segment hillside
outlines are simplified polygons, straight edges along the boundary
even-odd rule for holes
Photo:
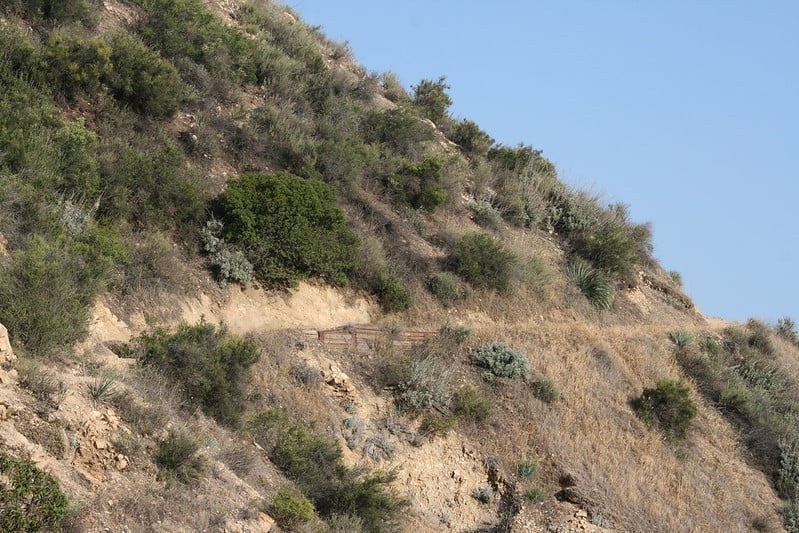
[[[248,532],[499,531],[562,532],[799,531],[799,340],[793,321],[730,323],[702,316],[681,288],[678,272],[665,272],[653,257],[650,227],[630,220],[626,207],[566,186],[540,149],[498,144],[473,121],[451,118],[447,79],[423,80],[406,92],[392,73],[374,74],[354,62],[346,46],[331,41],[280,4],[264,0],[13,0],[0,6],[0,321],[0,434],[0,531]]]

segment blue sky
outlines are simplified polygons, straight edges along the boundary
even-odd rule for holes
[[[296,0],[286,2],[309,24],[320,25],[330,39],[348,42],[358,62],[373,72],[393,71],[407,88],[424,78],[448,77],[454,118],[471,118],[500,143],[532,145],[557,164],[561,180],[603,195],[605,200],[629,203],[634,220],[653,224],[655,255],[666,269],[681,272],[686,290],[704,314],[742,321],[755,317],[772,323],[782,316],[799,317],[799,2],[763,0],[535,1],[408,0],[401,2],[354,0]]]

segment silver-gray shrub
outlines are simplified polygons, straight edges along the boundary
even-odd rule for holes
[[[225,287],[229,281],[237,282],[246,287],[250,287],[254,279],[254,273],[253,266],[242,252],[224,241],[221,236],[223,225],[221,221],[211,218],[200,232],[204,251],[208,254],[210,264],[216,275],[217,280],[221,287]]]
[[[501,342],[488,343],[477,348],[472,355],[472,361],[474,364],[487,369],[486,377],[490,380],[494,377],[521,378],[525,378],[529,375],[530,369],[530,363],[525,355]]]
[[[425,358],[414,363],[408,380],[400,384],[398,388],[399,394],[397,400],[399,410],[418,412],[430,407],[444,407],[450,402],[449,390],[450,372],[442,363],[431,358]]]

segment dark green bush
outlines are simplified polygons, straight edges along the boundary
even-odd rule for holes
[[[446,82],[446,77],[442,76],[436,81],[425,79],[421,80],[418,85],[412,87],[414,93],[413,102],[421,111],[424,116],[432,121],[438,125],[443,119],[448,118],[448,109],[452,102],[451,98],[446,92],[450,87]]]
[[[504,291],[510,288],[511,275],[516,265],[516,258],[510,251],[506,250],[502,243],[490,235],[482,233],[468,233],[458,243],[452,259],[456,273],[476,287]]]
[[[81,93],[92,94],[98,92],[104,79],[112,69],[111,56],[111,48],[104,40],[97,38],[86,41],[78,35],[57,31],[52,33],[46,47],[46,57],[48,78],[54,88],[68,98],[73,98]]]
[[[9,5],[12,9],[16,8],[22,10],[28,14],[34,16],[39,16],[52,23],[57,24],[79,21],[90,21],[99,6],[98,0],[8,0],[3,3]]]
[[[554,174],[554,165],[542,156],[543,151],[534,149],[530,146],[521,144],[515,147],[511,147],[501,144],[491,147],[488,151],[487,156],[488,160],[495,164],[498,168],[506,170],[520,172],[535,163],[543,169]]]
[[[697,411],[690,397],[690,391],[687,385],[680,382],[661,380],[656,383],[656,387],[644,389],[642,395],[631,402],[634,409],[638,415],[648,426],[661,430],[670,438],[680,438],[684,437],[690,423],[696,415]]]
[[[313,504],[306,498],[286,489],[279,489],[273,499],[270,509],[270,513],[281,526],[290,528],[311,520],[315,514],[315,510]]]
[[[485,157],[494,143],[494,141],[486,132],[482,131],[475,122],[468,120],[463,120],[455,125],[449,139],[457,144],[463,152],[472,157]]]
[[[797,334],[796,325],[794,321],[791,317],[786,316],[777,320],[775,327],[775,333],[780,337],[795,345],[799,345],[799,334]]]
[[[38,469],[31,461],[9,457],[4,452],[0,452],[0,472],[3,476],[3,483],[0,483],[0,530],[9,532],[36,531],[61,531],[60,523],[67,510],[67,500],[54,478]]]
[[[115,37],[111,42],[112,46],[111,60],[114,68],[108,75],[108,83],[114,97],[138,112],[153,117],[170,117],[175,113],[183,91],[181,79],[174,66],[148,47],[136,36],[129,34],[123,34]]]
[[[256,278],[272,288],[289,286],[308,276],[319,276],[331,283],[344,284],[357,267],[358,238],[345,224],[343,212],[335,204],[335,193],[330,186],[316,180],[307,180],[288,174],[246,174],[231,182],[219,200],[225,240],[243,250],[254,267]]]
[[[478,388],[470,385],[466,385],[456,390],[453,395],[451,405],[452,412],[460,418],[470,420],[477,422],[483,422],[488,418],[491,413],[492,407],[491,403]]]
[[[140,352],[139,360],[142,365],[157,367],[181,387],[188,401],[201,407],[208,414],[222,423],[234,426],[238,424],[242,410],[246,392],[244,387],[248,378],[249,368],[260,357],[254,342],[230,336],[224,327],[219,328],[211,324],[202,322],[195,325],[181,324],[173,334],[161,327],[136,339]]]
[[[206,463],[203,457],[198,455],[199,443],[194,439],[182,432],[172,429],[167,437],[159,443],[155,458],[157,463],[165,472],[166,476],[171,476],[183,483],[187,483],[200,477],[205,473]]]
[[[384,312],[398,312],[403,311],[409,308],[412,302],[412,296],[409,290],[400,277],[390,271],[384,271],[379,274],[373,290]]]
[[[374,146],[364,144],[355,138],[348,138],[343,142],[332,140],[322,142],[318,147],[316,164],[317,168],[327,182],[336,184],[346,190],[356,190],[361,184],[364,177],[377,163],[380,155]]]
[[[473,364],[485,368],[490,376],[489,381],[494,377],[519,378],[526,378],[530,371],[530,365],[529,361],[525,355],[501,342],[494,342],[479,347],[472,353],[471,358]]]
[[[442,183],[442,162],[436,157],[427,157],[415,164],[404,162],[398,173],[393,177],[389,179],[389,188],[397,191],[412,207],[432,212],[447,200],[447,192]]]

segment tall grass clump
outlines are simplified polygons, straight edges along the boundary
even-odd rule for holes
[[[489,382],[496,377],[515,378],[525,378],[529,375],[530,369],[530,363],[526,356],[522,353],[500,342],[493,342],[493,343],[481,345],[472,353],[471,357],[472,363],[486,369],[484,376]]]
[[[612,284],[602,271],[596,269],[586,262],[578,259],[568,264],[566,268],[566,276],[571,282],[575,284],[591,303],[595,307],[602,310],[607,310],[612,308],[615,297]]]

